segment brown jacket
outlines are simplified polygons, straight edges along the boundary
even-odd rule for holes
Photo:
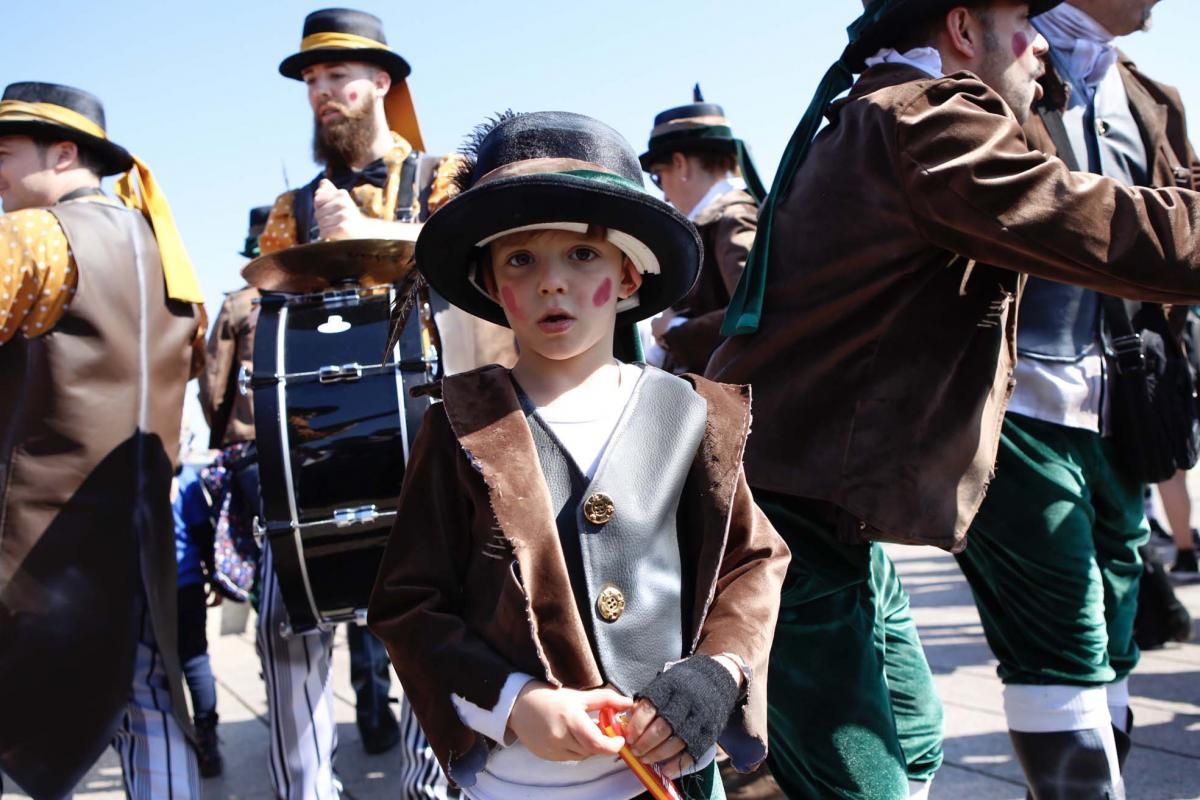
[[[530,431],[507,369],[492,366],[444,379],[442,403],[430,409],[415,442],[398,507],[398,515],[369,606],[370,627],[385,642],[412,706],[441,763],[453,778],[478,769],[488,744],[460,721],[450,699],[455,694],[482,708],[494,708],[507,677],[517,670],[571,689],[595,688],[604,683],[573,594],[547,488]],[[720,739],[740,769],[748,769],[765,758],[767,664],[789,552],[753,500],[741,470],[741,456],[750,421],[748,389],[687,377],[709,405],[706,431],[686,485],[678,515],[693,524],[681,526],[681,557],[694,591],[685,639],[691,653],[740,655],[753,669],[746,698]]]
[[[688,317],[688,321],[669,330],[663,337],[670,355],[670,365],[687,372],[702,373],[713,352],[722,340],[720,329],[728,303],[741,277],[757,227],[758,206],[746,191],[734,190],[718,197],[694,221],[703,241],[704,260],[698,281],[689,294],[673,306],[674,310]]]
[[[67,792],[107,744],[130,695],[135,645],[142,621],[133,614],[138,592],[143,592],[177,721],[190,732],[177,655],[174,531],[169,492],[199,315],[193,306],[168,300],[155,237],[140,212],[96,202],[68,201],[51,209],[62,225],[78,267],[77,293],[52,332],[33,338],[19,336],[0,348],[0,703],[0,754],[4,768],[37,794],[55,796]],[[27,781],[29,766],[68,782],[59,793]]]
[[[1103,177],[1070,172],[1060,160],[1031,149],[1012,113],[996,93],[967,72],[936,79],[905,65],[884,65],[866,70],[847,98],[837,103],[776,212],[762,325],[756,334],[731,338],[715,354],[707,372],[717,380],[753,384],[758,423],[747,447],[746,470],[751,486],[829,502],[841,510],[838,527],[845,539],[883,539],[961,549],[992,472],[1002,418],[1012,391],[1016,320],[1012,305],[1023,280],[1015,269],[1113,294],[1166,303],[1200,301],[1200,195],[1177,189],[1130,189]]]
[[[227,294],[209,336],[206,351],[206,365],[199,381],[199,399],[206,421],[210,427],[210,448],[217,449],[233,443],[251,441],[255,438],[252,396],[240,392],[238,384],[239,374],[243,368],[249,374],[253,367],[254,334],[259,308],[255,301],[260,295],[256,288],[248,286]]]

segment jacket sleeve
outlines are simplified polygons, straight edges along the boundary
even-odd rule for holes
[[[418,719],[440,760],[453,779],[460,780],[482,766],[487,744],[461,720],[453,704],[465,700],[483,710],[494,708],[510,675],[519,671],[469,628],[464,619],[464,592],[469,583],[466,577],[472,547],[471,524],[477,512],[465,487],[480,479],[459,446],[440,403],[429,409],[414,443],[398,505],[396,519],[369,603],[368,620],[371,631],[383,641]]]
[[[701,630],[696,653],[711,656],[729,653],[740,657],[749,668],[750,673],[743,700],[719,740],[737,770],[745,772],[753,769],[767,756],[766,731],[768,663],[779,610],[781,593],[791,555],[786,544],[754,501],[743,470],[739,469],[730,517],[729,531],[713,597]]]
[[[222,428],[228,418],[229,409],[225,407],[231,376],[237,362],[237,336],[233,324],[232,295],[226,295],[208,339],[205,351],[204,369],[199,376],[199,400],[206,422],[213,430],[212,441],[221,442],[225,431],[216,430],[218,422]]]
[[[76,266],[65,234],[56,218],[47,210],[30,208],[0,216],[0,302],[0,346],[9,341],[20,331],[29,339],[50,332],[61,319],[75,293],[77,282]]]
[[[715,259],[728,295],[732,296],[744,270],[749,251],[753,243],[757,226],[757,208],[747,203],[732,203],[718,219],[714,238],[716,243]],[[663,337],[674,361],[690,372],[703,373],[711,354],[722,341],[720,330],[726,310],[722,308],[707,312],[669,330]]]
[[[1129,298],[1166,303],[1200,303],[1200,194],[1180,189],[1130,188],[1103,176],[1071,172],[1062,161],[1030,148],[1017,122],[1001,98],[977,79],[948,78],[931,83],[896,116],[897,167],[919,231],[939,247],[977,261]]]
[[[270,212],[262,233],[259,238],[259,246],[261,254],[269,254],[295,245],[297,241],[297,224],[294,212],[294,192],[288,191],[278,196]]]

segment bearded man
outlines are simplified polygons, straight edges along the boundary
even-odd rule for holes
[[[313,156],[324,168],[309,184],[277,197],[258,242],[262,254],[319,240],[358,238],[385,239],[401,237],[404,224],[420,220],[422,209],[417,170],[424,145],[405,77],[411,72],[406,60],[388,48],[380,20],[369,13],[344,9],[325,9],[307,15],[300,50],[280,63],[280,74],[305,83],[314,117]],[[337,739],[330,668],[333,632],[323,631],[286,637],[280,632],[288,620],[270,550],[266,543],[260,565],[262,584],[257,637],[266,682],[271,726],[270,777],[277,796],[284,800],[333,800],[340,790],[332,765]],[[446,797],[447,783],[406,703],[401,702],[399,724],[389,707],[390,663],[386,650],[365,628],[350,624],[347,629],[360,739],[368,754],[390,751],[399,741],[404,783],[398,790],[403,797]],[[426,197],[426,209],[437,199]]]

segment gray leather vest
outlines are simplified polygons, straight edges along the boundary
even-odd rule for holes
[[[1083,87],[1072,85],[1070,105],[1063,113],[1063,122],[1076,158],[1081,167],[1086,163],[1088,171],[1110,177],[1130,186],[1148,184],[1148,160],[1140,129],[1130,109],[1120,72],[1114,66],[1100,83],[1092,100],[1088,103]],[[1096,292],[1031,276],[1026,285],[1021,304],[1018,349],[1020,354],[1044,360],[1076,361],[1099,340],[1100,305]]]
[[[707,404],[686,381],[652,367],[645,368],[602,456],[590,483],[537,413],[528,413],[530,428],[554,506],[559,533],[577,603],[602,673],[618,690],[631,695],[645,687],[666,664],[684,655],[683,630],[682,569],[676,522],[678,506],[688,473],[701,443],[707,420]]]

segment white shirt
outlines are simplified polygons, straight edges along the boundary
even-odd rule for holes
[[[942,60],[939,51],[931,47],[919,47],[901,53],[892,48],[883,48],[874,55],[866,59],[865,63],[869,67],[885,63],[894,64],[898,63],[908,65],[921,70],[936,78],[944,77]]]

